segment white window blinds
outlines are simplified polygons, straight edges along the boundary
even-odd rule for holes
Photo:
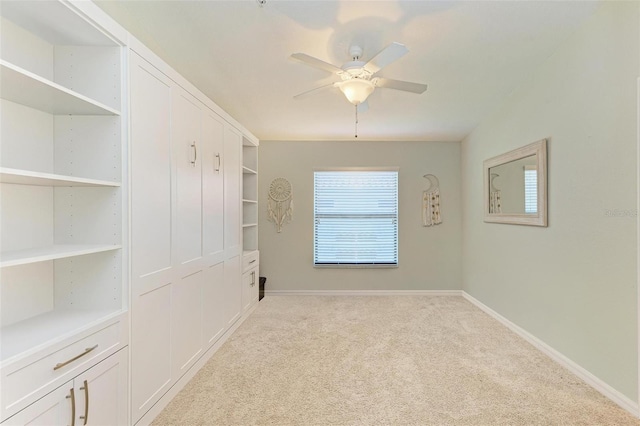
[[[315,171],[314,176],[314,265],[398,265],[398,171]]]
[[[533,214],[537,213],[537,171],[536,166],[525,166],[524,171],[524,179],[525,201],[525,213],[529,214]]]

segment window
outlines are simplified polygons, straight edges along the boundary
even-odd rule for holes
[[[338,265],[351,266],[394,266],[398,264],[398,172],[385,170],[371,171],[334,171],[314,171],[314,265],[321,266]]]
[[[537,214],[537,171],[536,166],[525,166],[524,173],[525,206],[525,214]]]

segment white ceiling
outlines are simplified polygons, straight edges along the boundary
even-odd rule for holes
[[[348,140],[354,137],[355,109],[335,87],[298,99],[293,95],[336,80],[336,76],[291,59],[291,53],[302,52],[339,66],[349,60],[348,51],[352,43],[364,48],[363,60],[367,60],[391,42],[401,42],[409,48],[409,53],[380,72],[383,77],[429,84],[428,90],[421,95],[388,89],[377,89],[369,98],[370,110],[359,115],[359,139],[376,140],[461,141],[511,93],[530,78],[537,68],[596,9],[597,3],[581,1],[315,1],[289,1],[267,0],[262,8],[255,0],[210,1],[96,1],[103,9],[259,138],[263,140]]]

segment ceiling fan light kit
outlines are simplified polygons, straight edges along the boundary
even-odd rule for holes
[[[369,95],[374,91],[375,87],[374,83],[372,81],[359,78],[354,78],[340,82],[335,83],[333,84],[341,90],[349,102],[355,105],[358,105],[366,101]]]

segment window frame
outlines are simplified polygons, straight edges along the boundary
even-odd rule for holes
[[[399,267],[400,260],[399,233],[400,235],[399,218],[400,214],[399,209],[400,185],[400,167],[383,167],[319,167],[313,168],[312,180],[313,194],[313,254],[312,263],[314,268],[324,269],[328,268],[339,269],[393,269]],[[315,180],[316,172],[396,172],[397,176],[396,185],[396,241],[397,246],[396,251],[396,263],[316,263],[316,185]]]

